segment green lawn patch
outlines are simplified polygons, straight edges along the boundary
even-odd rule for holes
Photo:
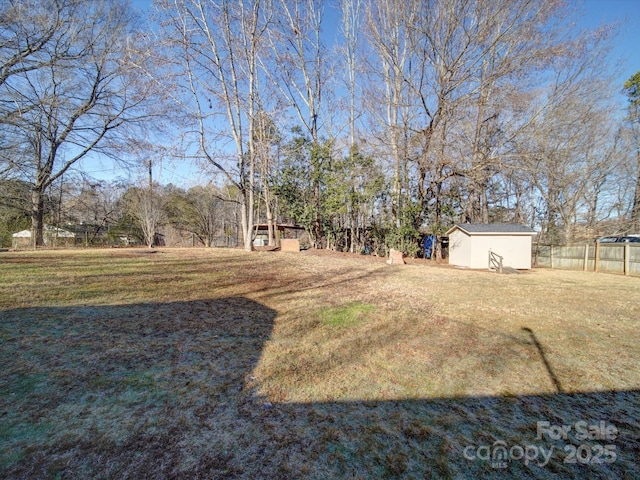
[[[320,315],[324,325],[336,328],[342,328],[353,327],[366,320],[367,316],[370,312],[374,311],[376,307],[373,305],[360,302],[354,302],[343,306],[327,308],[320,311]]]

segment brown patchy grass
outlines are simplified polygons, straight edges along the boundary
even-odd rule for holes
[[[392,267],[375,258],[310,251],[299,254],[200,249],[98,250],[0,253],[0,419],[0,475],[4,478],[523,478],[638,478],[640,474],[640,368],[640,278],[539,269],[522,275],[500,275],[421,263]],[[501,441],[508,446],[533,445],[555,449],[551,461],[543,467],[515,459],[505,469],[493,468],[489,461],[465,459],[464,447],[492,446]],[[620,430],[615,440],[536,439],[536,421],[568,426],[583,420],[593,425],[603,420]],[[614,444],[617,459],[611,463],[571,464],[566,450],[587,443],[590,458],[600,444]]]

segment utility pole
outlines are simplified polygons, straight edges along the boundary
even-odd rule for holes
[[[151,196],[153,187],[152,180],[152,160],[153,159],[149,158],[148,163],[148,191],[150,196]]]
[[[154,210],[153,193],[153,188],[152,165],[152,159],[153,158],[149,157],[148,162],[148,201],[147,199],[149,214]],[[153,228],[154,230],[149,233],[152,237],[150,241],[152,245],[155,244],[155,237],[156,233],[155,230],[155,225]]]

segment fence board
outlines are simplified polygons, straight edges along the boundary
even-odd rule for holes
[[[540,245],[535,248],[533,262],[534,266],[578,270],[594,271],[596,264],[595,254],[597,249],[598,255],[597,268],[601,272],[625,274],[625,243],[600,243],[597,248],[593,245],[579,245],[557,246]],[[626,274],[640,276],[640,244],[628,244],[628,251],[629,257],[627,262],[628,270]],[[589,249],[585,257],[585,248]],[[585,269],[585,258],[588,260]]]

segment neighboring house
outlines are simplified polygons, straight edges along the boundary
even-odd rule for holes
[[[44,245],[49,246],[74,245],[75,241],[75,233],[49,225],[45,225],[43,232]],[[32,246],[31,235],[31,230],[25,230],[12,234],[13,242],[13,248],[23,248]]]
[[[502,257],[503,265],[517,269],[531,269],[532,238],[536,233],[532,228],[517,224],[457,224],[446,233],[449,238],[449,264],[463,267],[479,269],[489,267],[489,251]]]

